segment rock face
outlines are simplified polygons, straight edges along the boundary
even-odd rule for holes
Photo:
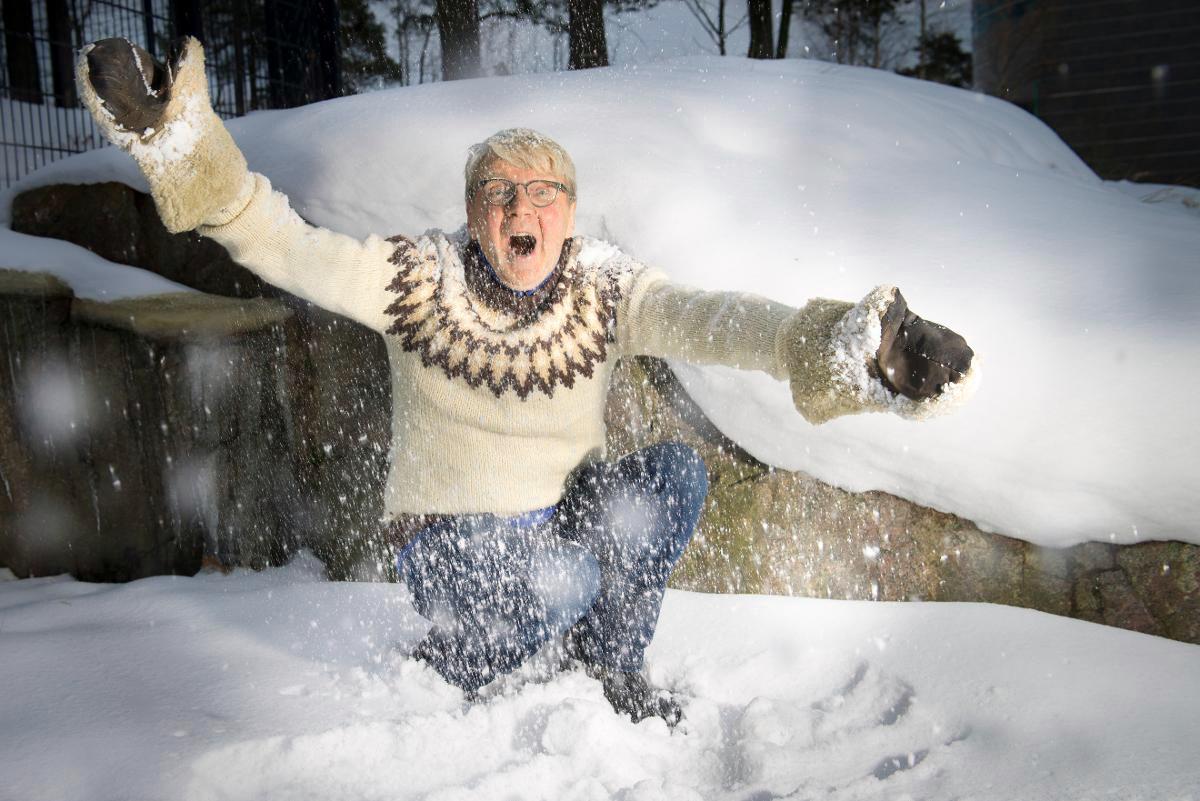
[[[195,573],[205,552],[251,559],[280,533],[266,522],[277,516],[275,493],[264,493],[270,464],[278,454],[278,410],[267,380],[277,371],[271,356],[288,309],[273,300],[243,301],[187,292],[106,305],[77,300],[60,281],[26,273],[0,271],[0,324],[8,357],[0,367],[0,416],[7,432],[0,455],[6,493],[0,499],[0,559],[20,575],[68,572],[91,580],[124,580],[157,573]]]
[[[105,304],[79,301],[57,280],[23,273],[0,273],[0,327],[10,359],[0,366],[0,427],[18,434],[0,439],[0,562],[22,575],[68,571],[93,580],[117,580],[164,572],[192,573],[205,556],[216,563],[258,566],[277,562],[298,546],[314,550],[335,578],[375,579],[388,575],[389,553],[378,535],[390,424],[390,387],[383,341],[367,329],[265,285],[210,242],[191,235],[172,236],[163,229],[148,198],[118,184],[48,187],[23,194],[13,206],[14,229],[64,239],[222,297],[198,294]],[[612,456],[662,440],[680,439],[700,451],[709,467],[711,492],[698,532],[673,579],[674,586],[701,591],[770,593],[858,599],[983,601],[1017,605],[1200,643],[1200,548],[1175,541],[1120,547],[1098,542],[1052,550],[980,530],[970,522],[881,493],[847,493],[802,474],[768,468],[723,436],[690,401],[663,362],[641,358],[620,365],[607,408]],[[81,206],[103,209],[96,223],[68,213]],[[46,397],[71,399],[47,407]]]
[[[130,395],[155,398],[174,389],[179,370],[165,369],[174,362],[217,381],[225,403],[258,393],[273,405],[258,419],[236,419],[208,404],[206,418],[224,427],[210,438],[220,445],[218,460],[201,461],[195,468],[203,482],[215,476],[255,496],[252,500],[217,491],[220,511],[208,530],[205,556],[222,563],[261,565],[279,562],[300,543],[316,552],[336,574],[378,574],[378,556],[370,545],[377,533],[390,432],[390,391],[384,344],[375,333],[268,285],[230,259],[223,248],[195,234],[171,235],[161,224],[150,198],[118,183],[46,186],[18,195],[12,206],[12,227],[20,232],[68,240],[111,260],[136,265],[212,295],[204,302],[237,310],[249,302],[278,310],[280,319],[216,332],[205,329],[206,320],[222,315],[213,309],[190,318],[162,319],[159,300],[143,302],[137,327],[124,335],[168,351],[153,368],[130,374]],[[96,323],[109,328],[128,315],[122,303],[101,304],[68,297],[59,302],[67,310],[64,325],[70,337],[81,324]],[[77,560],[74,574],[99,581],[165,572],[153,563],[114,572],[107,566],[86,567]],[[200,441],[185,448],[193,454],[210,454],[215,446]],[[34,340],[37,325],[12,324]],[[207,429],[190,422],[180,427],[199,435]],[[179,401],[180,410],[201,397]],[[70,369],[89,369],[76,360]],[[149,425],[133,414],[134,425]],[[79,216],[79,207],[96,213]]]

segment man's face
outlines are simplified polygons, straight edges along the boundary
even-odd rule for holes
[[[575,204],[565,191],[559,191],[553,203],[541,208],[533,206],[524,187],[518,187],[514,198],[504,206],[489,204],[478,190],[468,202],[467,214],[469,233],[479,242],[486,257],[503,283],[512,289],[523,290],[535,288],[553,270],[560,256],[564,242],[573,234]],[[502,178],[520,184],[535,180],[559,181],[556,176],[537,170],[524,169],[493,158],[480,173],[481,178]]]

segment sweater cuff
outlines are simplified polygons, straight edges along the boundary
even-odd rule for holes
[[[269,183],[266,178],[255,173],[246,171],[241,179],[240,186],[232,201],[211,213],[201,224],[200,229],[226,225],[237,217],[247,208],[254,196],[257,184],[260,179],[266,184],[269,192]]]

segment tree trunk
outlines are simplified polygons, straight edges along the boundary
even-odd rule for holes
[[[770,59],[774,55],[771,6],[770,0],[748,0],[749,10],[750,43],[747,57],[761,59]]]
[[[314,36],[318,58],[316,66],[316,79],[318,99],[329,99],[341,96],[343,92],[341,64],[341,37],[340,10],[337,0],[319,0],[314,4],[317,21]]]
[[[778,42],[776,52],[776,58],[781,59],[786,58],[789,35],[790,23],[793,11],[794,0],[783,0],[781,11]]]
[[[265,0],[263,10],[268,82],[267,87],[268,96],[267,105],[271,108],[285,108],[290,107],[287,103],[284,80],[285,73],[282,52],[282,36],[274,0]]]
[[[430,26],[425,29],[419,61],[419,83],[422,84],[425,82],[426,72],[426,64],[430,39],[431,39],[432,27]]]
[[[204,43],[205,39],[203,31],[203,16],[200,0],[171,0],[171,15],[175,36],[192,36]],[[233,4],[233,12],[236,18],[243,4]]]
[[[236,116],[242,116],[246,114],[247,110],[245,83],[247,72],[245,52],[245,44],[243,38],[243,25],[241,21],[242,10],[240,6],[233,9],[233,28],[232,32],[235,70],[236,77],[234,97]]]
[[[927,62],[926,45],[926,35],[927,31],[926,22],[926,0],[919,0],[920,23],[919,38],[919,59],[917,76],[923,79],[926,78],[926,66]]]
[[[726,0],[719,0],[718,9],[718,39],[719,53],[722,57],[726,55],[726,40],[727,36],[726,27]]]
[[[9,87],[8,93],[12,100],[41,104],[43,100],[34,34],[34,20],[31,0],[3,0],[3,22]]]
[[[396,32],[398,49],[398,62],[400,65],[399,83],[403,86],[409,85],[409,77],[410,70],[408,64],[409,53],[408,50],[408,39],[409,33],[408,28],[398,16]]]
[[[839,11],[839,24],[841,31],[841,44],[838,61],[840,63],[852,65],[856,63],[857,37],[857,30],[847,11]]]
[[[255,37],[251,36],[249,40],[247,64],[248,62],[249,96],[249,110],[256,110],[262,107],[262,93],[260,89],[258,66],[260,62],[260,56]]]
[[[47,20],[50,45],[52,80],[55,99],[55,104],[59,107],[72,107],[77,105],[74,74],[74,47],[67,0],[47,0]]]
[[[476,77],[480,74],[480,30],[477,0],[437,0],[437,19],[442,52],[443,80],[452,80]]]
[[[877,16],[874,21],[873,26],[873,43],[874,47],[873,52],[873,62],[871,66],[878,69],[881,65],[882,55],[882,17]]]
[[[569,0],[568,6],[569,14],[569,69],[584,69],[596,67],[608,66],[606,39],[603,12],[603,0]]]

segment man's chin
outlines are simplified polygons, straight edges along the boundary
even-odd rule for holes
[[[509,249],[505,254],[507,264],[515,271],[523,273],[536,271],[545,261],[543,252],[539,246],[530,252],[519,252]]]
[[[511,288],[521,290],[533,288],[540,284],[551,270],[553,266],[547,267],[540,247],[532,253],[527,255],[518,255],[510,252],[505,254],[507,258],[498,273],[504,283]]]

